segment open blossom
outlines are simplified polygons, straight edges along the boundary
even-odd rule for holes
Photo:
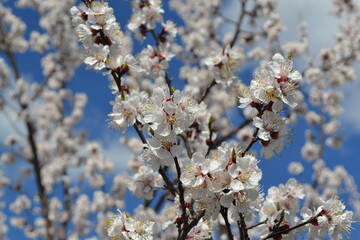
[[[253,123],[255,127],[259,128],[259,132],[258,134],[259,138],[265,141],[269,141],[270,139],[275,138],[275,135],[279,132],[280,128],[286,123],[281,119],[281,116],[277,113],[276,113],[266,110],[261,117],[262,118],[256,117],[253,119]]]
[[[110,52],[109,47],[110,46],[104,45],[99,45],[95,44],[88,50],[89,52],[89,56],[84,59],[84,63],[88,65],[96,70],[100,70],[106,67],[106,62],[109,52]]]
[[[150,240],[154,239],[153,232],[154,234],[154,223],[148,220],[141,216],[132,217],[126,213],[124,213],[119,210],[119,214],[116,215],[111,218],[107,227],[107,232],[108,236],[114,239],[125,240]]]
[[[149,139],[148,138],[148,142],[151,152],[152,153],[148,152],[147,155],[148,158],[152,158],[154,167],[152,168],[157,169],[160,164],[162,164],[166,166],[170,166],[173,162],[175,157],[179,156],[182,152],[182,147],[178,144],[177,140],[176,135],[173,131],[167,136],[162,136],[156,133],[153,138]],[[152,154],[156,156],[156,159],[154,156],[152,157],[149,154]]]
[[[174,22],[169,20],[166,21],[166,22],[162,24],[163,28],[162,32],[162,36],[160,37],[160,41],[163,42],[165,41],[172,42],[176,36],[178,31]]]
[[[278,53],[273,56],[272,61],[270,61],[267,67],[257,70],[254,74],[254,78],[250,84],[250,88],[249,92],[244,95],[246,96],[240,96],[241,107],[245,107],[249,103],[251,103],[250,99],[251,100],[265,104],[272,102],[275,104],[279,101],[281,101],[294,108],[297,104],[296,93],[296,87],[298,83],[302,77],[299,71],[293,69],[293,64],[291,60],[286,60]]]
[[[86,7],[79,8],[75,7],[71,8],[72,21],[75,27],[76,32],[86,51],[86,57],[83,62],[96,70],[108,69],[113,70],[119,68],[127,63],[127,67],[131,66],[135,66],[132,56],[121,56],[121,48],[123,39],[123,35],[117,22],[113,14],[113,9],[109,7],[107,2],[101,1],[102,2],[93,1]],[[117,56],[114,61],[110,56]],[[121,66],[115,66],[117,64]]]
[[[304,198],[305,195],[303,186],[294,179],[289,179],[286,184],[281,184],[277,187],[273,186],[268,190],[268,194],[261,208],[260,213],[260,219],[263,220],[268,219],[266,226],[262,227],[264,231],[263,233],[265,237],[274,228],[278,223],[279,219],[283,217],[280,227],[285,229],[296,224],[297,224],[298,220],[297,216],[299,200]],[[296,235],[296,231],[292,231],[291,233]]]
[[[151,128],[158,134],[162,136],[167,136],[173,132],[179,134],[186,130],[195,120],[195,115],[197,108],[197,103],[192,96],[187,93],[181,92],[178,90],[176,90],[171,97],[168,88],[164,87],[159,87],[154,89],[154,92],[151,98],[146,102],[142,108],[143,122],[151,124]]]
[[[140,118],[140,114],[139,111],[142,101],[147,98],[147,94],[144,92],[140,92],[137,90],[133,90],[130,94],[126,94],[124,100],[122,95],[117,95],[114,101],[110,103],[114,106],[112,112],[108,115],[111,120],[110,126],[119,129],[124,132],[126,131],[127,127],[131,126],[135,123],[137,118]]]
[[[269,141],[261,141],[262,146],[263,146],[260,152],[260,155],[266,157],[264,158],[269,159],[275,155],[273,154],[280,154],[284,147],[284,144],[288,138],[291,138],[291,135],[288,134],[288,130],[285,124],[280,127],[279,131],[274,134],[273,135],[271,140]]]
[[[293,69],[293,62],[289,59],[284,59],[284,57],[277,53],[273,57],[271,62],[269,62],[269,67],[274,75],[275,75],[276,83],[278,83],[277,87],[280,89],[281,94],[281,98],[284,102],[292,107],[296,106],[296,101],[294,93],[296,89],[296,85],[302,78],[302,74],[298,71]]]
[[[202,154],[198,153],[194,153],[192,157],[192,159],[186,159],[183,163],[183,169],[180,180],[185,186],[194,187],[195,187],[202,184],[209,176],[207,174],[209,173],[210,167],[209,165],[210,163]]]
[[[162,187],[163,185],[162,179],[159,173],[155,172],[150,168],[144,165],[138,169],[138,170],[130,179],[128,185],[129,190],[131,190],[135,196],[139,198],[143,198],[149,200],[153,198],[154,191],[157,189]]]
[[[302,209],[301,214],[304,219],[308,220],[316,217],[316,221],[311,225],[309,233],[309,237],[323,237],[328,234],[335,240],[343,239],[342,235],[344,234],[347,235],[350,231],[352,222],[352,217],[353,213],[347,210],[344,204],[337,197],[333,197],[328,200],[323,202],[323,204],[317,208],[314,212],[307,208]]]
[[[133,2],[133,15],[128,25],[128,27],[131,31],[135,32],[142,29],[145,31],[155,29],[156,25],[156,23],[161,23],[163,22],[163,18],[161,14],[165,12],[164,11],[161,7],[161,0],[151,0],[147,1],[137,0]]]
[[[221,208],[220,200],[221,194],[222,193],[215,193],[207,189],[207,186],[203,184],[203,185],[196,187],[192,188],[188,188],[191,193],[191,195],[194,200],[194,207],[195,211],[200,212],[201,212],[205,210],[204,219],[207,219],[216,220],[220,212]]]
[[[256,70],[254,74],[254,78],[251,82],[250,85],[250,92],[252,96],[260,102],[263,103],[269,103],[270,101],[274,102],[277,101],[280,95],[279,91],[276,87],[272,78],[268,71],[264,70]]]
[[[110,70],[105,74],[110,74],[111,72],[115,72],[121,75],[127,72],[131,71],[136,73],[140,73],[141,72],[141,68],[139,67],[138,62],[134,57],[133,55],[129,54],[125,55],[127,56],[119,55],[115,57],[109,56],[107,59],[106,64],[106,68]]]
[[[201,219],[195,227],[191,229],[191,230],[188,234],[188,238],[191,239],[210,239],[212,238],[213,226],[212,222],[208,220],[207,221],[202,219]]]
[[[118,128],[124,132],[126,131],[127,127],[134,124],[136,120],[137,111],[136,108],[132,102],[128,101],[115,101],[113,105],[113,112],[109,114],[109,116],[112,120],[112,126],[114,126]],[[119,99],[122,96],[118,96]]]
[[[260,191],[256,187],[251,189],[246,189],[239,191],[231,191],[222,196],[220,200],[221,205],[229,208],[229,212],[232,219],[236,221],[240,220],[240,214],[243,214],[246,220],[251,220],[254,215],[254,213],[259,211],[263,200],[263,194],[258,192]]]
[[[230,48],[229,44],[226,47],[225,47],[215,55],[205,59],[204,62],[212,71],[217,82],[232,82],[234,76],[234,72],[239,71],[242,63],[244,59],[244,56],[241,49],[237,47]]]
[[[303,186],[294,179],[289,179],[286,184],[280,184],[279,187],[272,187],[268,190],[268,194],[266,198],[266,202],[270,202],[264,206],[261,211],[261,218],[264,219],[269,218],[272,222],[277,217],[279,213],[283,210],[288,213],[292,212],[296,212],[298,209],[298,203],[299,199],[303,199],[305,195],[304,192]],[[276,215],[274,211],[269,211],[271,204],[273,204],[278,207],[276,207]]]
[[[139,62],[141,67],[144,71],[145,76],[152,78],[165,77],[167,68],[169,67],[169,62],[173,57],[174,56],[169,50],[170,45],[168,44],[162,44],[158,48],[154,48],[154,47],[149,45],[140,52],[139,57],[140,62]]]
[[[236,162],[232,164],[228,167],[229,175],[233,178],[229,188],[235,191],[239,191],[245,189],[256,188],[258,185],[262,177],[262,171],[257,167],[258,160],[256,160],[254,156],[250,155],[248,155],[244,156],[244,157],[236,159]]]
[[[108,45],[110,46],[114,43],[119,43],[119,37],[122,37],[122,32],[121,34],[120,28],[113,14],[113,9],[109,7],[107,2],[101,1],[103,2],[93,1],[89,7],[78,8],[73,6],[70,11],[72,16],[72,21],[76,28],[78,33],[83,32],[87,32],[92,34],[88,34],[80,36],[80,40],[85,44],[84,47],[88,48],[91,42],[98,44]]]

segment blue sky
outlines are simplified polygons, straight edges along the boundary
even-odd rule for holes
[[[124,164],[127,160],[125,156],[131,156],[130,152],[117,143],[122,133],[107,127],[107,115],[113,107],[108,103],[114,99],[108,87],[108,80],[99,73],[91,70],[85,70],[85,66],[81,66],[68,86],[75,92],[84,92],[89,96],[83,121],[76,128],[89,130],[89,139],[102,142],[109,158],[117,164],[117,170],[123,169]],[[297,39],[296,26],[300,15],[310,22],[317,22],[321,27],[321,32],[316,24],[308,24],[312,51],[315,55],[321,46],[332,44],[331,36],[335,33],[334,27],[338,24],[337,19],[325,17],[330,8],[328,0],[311,1],[307,0],[293,0],[291,8],[288,4],[289,0],[279,0],[282,19],[288,26],[282,37],[283,41]],[[359,81],[343,88],[345,95],[344,103],[345,113],[341,118],[345,123],[340,130],[346,137],[343,147],[340,151],[326,150],[324,156],[328,166],[332,167],[341,164],[354,176],[356,182],[360,184],[360,175],[357,171],[360,167],[360,158],[357,151],[360,141],[360,94],[356,94],[360,87]],[[259,165],[263,171],[263,178],[261,182],[266,190],[271,186],[286,182],[290,176],[287,170],[289,161],[299,161],[304,164],[305,174],[298,179],[304,182],[311,182],[310,170],[312,166],[301,158],[300,149],[305,140],[304,133],[306,126],[303,119],[299,119],[299,123],[293,131],[294,143],[282,152],[282,157],[272,159],[268,161],[262,160]],[[34,81],[42,80],[40,60],[41,56],[33,52],[17,55],[21,71],[25,77]],[[109,4],[114,8],[116,16],[124,32],[131,13],[130,0],[109,0]],[[41,31],[38,26],[38,18],[36,13],[29,9],[14,9],[14,13],[22,18],[29,26],[25,37],[29,40],[30,30],[35,29]],[[235,19],[237,7],[234,7],[236,0],[227,0],[228,6],[223,9],[224,13]],[[181,82],[176,82],[178,71],[178,63],[172,66],[169,73],[175,80],[174,84],[177,88],[182,86]],[[178,19],[168,7],[167,1],[165,1],[164,7],[167,14],[164,19]],[[131,211],[140,200],[135,200],[128,194],[128,200],[127,210]],[[350,239],[360,239],[360,230],[353,229]],[[6,131],[5,127],[0,127],[0,135],[5,137]],[[252,74],[247,71],[242,73],[244,79]],[[13,6],[13,1],[7,1],[4,6]],[[231,27],[223,25],[224,31],[231,31]],[[134,48],[137,53],[141,45],[137,43]],[[134,132],[130,131],[126,134],[135,136]],[[5,197],[14,198],[11,194]],[[357,223],[353,227],[358,228]]]

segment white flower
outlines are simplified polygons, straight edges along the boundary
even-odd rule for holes
[[[210,239],[212,238],[213,226],[212,222],[208,220],[205,220],[202,218],[195,227],[191,229],[187,236],[188,239]]]
[[[299,71],[295,70],[293,70],[293,63],[291,60],[287,60],[282,56],[278,53],[276,53],[273,57],[271,62],[268,64],[278,82],[288,82],[292,81],[293,82],[297,82],[301,80],[302,76]]]
[[[250,91],[253,97],[256,99],[260,102],[266,104],[270,102],[270,101],[274,102],[279,101],[277,100],[281,98],[281,94],[279,90],[276,86],[274,79],[270,73],[267,69],[261,69],[254,72],[254,79],[251,81],[250,86]]]
[[[287,127],[284,123],[280,128],[278,132],[274,132],[269,135],[273,138],[269,141],[261,141],[262,146],[263,146],[260,152],[260,155],[265,157],[266,159],[270,159],[275,153],[279,154],[282,150],[283,148],[287,138],[291,138],[291,137],[288,133]]]
[[[292,107],[295,107],[297,103],[294,94],[296,87],[295,85],[303,78],[299,71],[293,69],[293,63],[290,59],[286,60],[278,53],[273,56],[272,61],[268,64],[270,69],[275,77],[277,86],[281,93],[281,98],[284,102]]]
[[[109,53],[110,52],[109,47],[110,46],[105,45],[94,44],[89,50],[88,48],[88,54],[89,56],[84,59],[84,63],[88,65],[96,70],[100,70],[106,67],[106,65],[105,63],[107,59]]]
[[[255,189],[246,189],[239,191],[231,191],[222,196],[220,200],[220,204],[225,207],[228,207],[231,218],[237,222],[240,218],[240,213],[244,214],[246,221],[251,220],[254,215],[254,212],[260,211],[261,204],[263,201],[263,194],[260,194],[256,187]]]
[[[156,223],[146,220],[147,219],[142,219],[138,217],[133,218],[129,217],[125,219],[125,227],[128,232],[127,233],[128,238],[126,239],[133,240],[150,240],[154,239],[153,232],[154,234],[154,224]]]
[[[314,161],[319,159],[321,154],[321,149],[320,145],[317,144],[310,141],[307,141],[303,147],[302,147],[301,151],[302,157],[311,162],[315,162]]]
[[[142,159],[147,162],[151,163],[152,168],[156,171],[159,170],[161,164],[163,164],[167,166],[170,166],[172,163],[172,159],[167,159],[166,161],[162,161],[161,158],[157,157],[151,149],[146,148],[141,155]]]
[[[172,42],[173,40],[176,36],[178,31],[174,22],[169,20],[162,24],[163,28],[162,34],[167,34],[166,39],[167,41]],[[164,41],[160,36],[160,41],[162,42]]]
[[[228,168],[228,171],[231,177],[233,178],[229,188],[233,190],[234,191],[240,191],[240,190],[253,188],[258,186],[260,179],[261,181],[262,173],[260,169],[259,169],[257,165],[258,162],[253,155],[247,155],[241,158],[237,158],[235,163],[231,164]]]
[[[205,210],[204,219],[209,219],[216,220],[220,212],[221,207],[220,202],[220,194],[218,193],[214,193],[209,190],[208,190],[206,185],[202,185],[202,186],[192,188],[188,188],[191,193],[191,195],[195,200],[194,204],[194,208],[197,212],[201,213],[204,209]]]
[[[174,157],[175,157],[179,156],[182,152],[182,148],[178,145],[176,135],[173,131],[168,136],[164,137],[157,134],[155,134],[154,138],[150,139],[148,139],[148,143],[151,149],[155,156],[156,156],[160,159],[161,163],[165,165],[165,166],[169,166],[173,163]]]
[[[197,152],[193,154],[192,159],[185,159],[183,163],[182,172],[180,180],[185,186],[194,187],[201,185],[209,176],[207,175],[209,172],[209,163],[210,161],[206,159],[205,158],[201,153]]]
[[[281,118],[281,116],[277,113],[276,113],[266,110],[261,117],[262,118],[256,117],[253,120],[253,125],[258,128],[259,128],[258,137],[264,141],[268,141],[272,139],[272,138],[276,138],[276,135],[285,123]]]
[[[240,103],[239,108],[245,108],[246,106],[254,101],[253,96],[250,92],[249,89],[250,88],[244,87],[241,90],[239,100]]]
[[[234,76],[234,72],[240,70],[240,67],[244,59],[244,56],[241,49],[237,47],[230,48],[229,44],[226,47],[225,47],[215,55],[205,59],[204,62],[205,65],[209,66],[212,71],[217,82],[232,82]]]
[[[107,229],[108,236],[114,239],[125,240],[152,240],[154,231],[154,223],[144,218],[146,217],[136,215],[135,217],[132,217],[126,213],[122,213],[119,209],[119,214],[113,216],[109,222]]]
[[[146,2],[138,0],[134,2],[133,7],[133,15],[128,26],[128,27],[131,31],[135,31],[141,27],[143,25],[145,30],[151,29],[155,29],[157,21],[159,23],[163,23],[163,18],[161,14],[165,12],[164,11],[161,7],[161,1],[159,0],[152,0],[146,1]]]
[[[137,110],[132,101],[121,100],[121,96],[117,96],[116,101],[112,102],[113,106],[113,112],[108,115],[111,119],[112,121],[110,125],[122,130],[123,134],[126,131],[127,127],[132,125],[135,123],[137,114]]]
[[[316,217],[316,221],[312,223],[309,232],[309,236],[314,237],[323,237],[326,235],[330,235],[334,240],[343,239],[342,234],[346,235],[350,232],[352,221],[353,212],[347,210],[344,204],[337,197],[333,197],[328,200],[323,202],[323,204],[317,208],[318,209],[314,212],[306,208],[302,209],[301,214],[304,219],[308,220]]]
[[[111,71],[116,72],[120,74],[123,74],[127,72],[132,71],[138,74],[141,70],[136,59],[131,54],[127,54],[126,56],[119,55],[115,57],[115,61],[113,56],[109,56],[107,59],[106,64],[106,68],[110,70],[111,70],[104,74],[109,74],[112,72]]]
[[[114,216],[109,220],[109,224],[107,227],[107,233],[109,237],[118,239],[123,240],[127,239],[123,236],[122,232],[124,228],[124,214],[119,210],[118,210],[119,212],[120,213]]]
[[[155,29],[156,25],[156,22],[162,23],[163,22],[163,18],[161,14],[165,12],[164,11],[160,6],[161,2],[160,0],[151,0],[147,2],[150,4],[145,4],[144,7],[141,8],[141,15],[144,20],[146,23],[146,27],[149,29]]]
[[[268,201],[272,201],[278,203],[281,209],[284,209],[290,211],[296,211],[298,207],[298,199],[303,199],[305,195],[304,192],[303,186],[296,181],[296,180],[292,178],[287,181],[285,185],[280,183],[279,187],[271,187],[268,191],[268,195],[266,199]]]
[[[153,95],[145,104],[142,108],[143,122],[151,124],[151,128],[158,134],[162,136],[167,136],[173,132],[179,134],[186,130],[195,120],[195,115],[198,105],[192,96],[185,92],[181,92],[176,90],[171,97],[167,87],[159,87],[154,89]]]
[[[139,55],[140,65],[143,70],[145,75],[151,78],[164,77],[165,77],[166,71],[166,70],[169,66],[169,62],[172,58],[174,56],[168,49],[169,45],[168,45],[163,44],[159,46],[159,49],[156,49],[149,45],[148,44],[147,48],[143,49]]]
[[[299,175],[303,173],[304,169],[303,165],[299,162],[292,161],[289,165],[288,167],[288,171],[292,174],[297,175]]]
[[[163,187],[163,182],[161,177],[159,173],[154,171],[148,167],[144,165],[138,169],[138,170],[130,179],[129,184],[128,182],[128,187],[133,193],[135,197],[142,198],[149,200],[153,198],[154,191],[159,188]]]
[[[100,27],[111,24],[115,22],[115,18],[113,14],[113,8],[109,7],[107,2],[103,2],[93,1],[91,5],[91,7],[87,8],[84,9],[88,19],[88,22],[93,23],[92,28],[97,29]]]
[[[272,60],[268,65],[268,68],[258,69],[254,74],[254,78],[250,84],[250,89],[251,97],[245,97],[248,99],[256,99],[265,105],[271,101],[275,104],[280,100],[285,103],[292,107],[295,107],[297,103],[296,94],[296,85],[302,77],[298,71],[292,69],[292,60],[286,60],[279,54],[275,54]],[[244,103],[249,102],[245,99],[241,101]]]

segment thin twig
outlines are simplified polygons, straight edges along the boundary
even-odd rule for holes
[[[266,224],[268,220],[269,219],[265,219],[265,220],[256,224],[246,228],[248,229],[246,230],[249,230],[259,226],[263,224]]]
[[[213,81],[211,83],[206,89],[204,93],[200,98],[198,101],[199,103],[203,101],[204,101],[204,100],[209,93],[211,88],[215,85],[216,85],[216,82],[214,78]]]

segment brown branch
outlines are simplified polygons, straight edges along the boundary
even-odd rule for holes
[[[32,155],[31,159],[28,160],[32,164],[35,174],[35,179],[39,192],[40,203],[42,207],[42,215],[45,221],[45,239],[49,240],[54,239],[50,231],[52,224],[49,218],[49,210],[48,199],[45,188],[42,182],[41,168],[40,161],[38,154],[37,146],[35,140],[35,129],[33,123],[29,119],[25,120],[25,124],[27,132],[27,140],[30,146],[31,151]],[[18,65],[14,54],[9,50],[5,51],[5,53],[8,57],[12,66],[13,70],[16,80],[21,77]],[[27,105],[22,103],[21,103],[20,99],[17,100],[23,111],[27,109]]]
[[[245,9],[247,1],[248,0],[241,0],[241,12],[238,19],[236,26],[236,30],[234,35],[230,43],[230,47],[232,47],[234,46],[241,31],[241,26],[246,13]]]
[[[8,57],[10,61],[10,63],[12,66],[15,78],[15,82],[16,81],[21,77],[19,69],[14,53],[10,50],[6,50],[5,53]]]
[[[186,133],[184,134],[185,133],[179,135],[182,140],[183,140],[187,153],[188,157],[191,158],[192,158],[192,149],[191,149],[189,141],[186,135]]]
[[[242,151],[241,155],[243,158],[248,151],[249,151],[252,146],[259,138],[258,139],[257,134],[259,130],[258,128],[254,131],[253,136],[253,138],[252,139],[244,150]]]
[[[229,223],[227,215],[228,213],[228,209],[222,206],[221,207],[220,212],[225,222],[225,225],[226,227],[229,240],[233,240],[234,239],[233,236],[231,229],[230,223]]]
[[[211,150],[211,149],[215,148],[212,146],[214,145],[212,141],[212,137],[214,132],[214,128],[212,126],[213,119],[211,116],[208,123],[209,135],[209,141],[207,143],[208,145],[208,149],[205,155],[205,157],[207,157]]]
[[[221,137],[218,137],[213,143],[213,147],[217,147],[222,144],[222,143],[230,138],[240,130],[246,126],[253,121],[251,119],[247,119],[241,124],[237,127],[229,131],[228,133]]]
[[[26,126],[28,133],[28,142],[29,142],[32,154],[32,157],[30,161],[32,164],[34,169],[36,181],[37,187],[38,185],[40,201],[42,206],[42,214],[45,220],[46,227],[45,234],[46,239],[49,240],[53,239],[51,233],[50,235],[51,222],[48,215],[49,215],[49,210],[48,199],[47,197],[45,188],[43,184],[42,185],[41,167],[38,155],[38,153],[34,135],[35,135],[34,128],[32,124],[28,119],[26,122]]]
[[[161,207],[166,199],[166,198],[168,195],[166,192],[164,193],[163,194],[158,201],[155,207],[154,206],[154,211],[158,213],[159,212]]]
[[[141,123],[140,123],[136,120],[135,124],[133,126],[142,142],[142,143],[147,145],[147,142],[145,137],[143,133],[139,127]]]
[[[250,240],[249,235],[248,237],[247,229],[244,216],[241,212],[240,215],[240,221],[239,219],[238,224],[240,232],[240,239],[243,240]]]
[[[203,210],[201,214],[196,218],[185,228],[184,228],[180,238],[180,240],[185,240],[187,238],[187,234],[191,231],[191,229],[197,225],[200,220],[205,214],[205,211],[207,210]]]
[[[40,86],[32,97],[31,100],[33,101],[37,99],[43,91],[45,88],[49,80],[53,73],[54,75],[55,71],[54,69],[53,71],[51,71],[47,77],[43,80]]]
[[[206,89],[204,93],[198,101],[199,103],[203,101],[204,101],[204,100],[209,93],[211,88],[215,85],[216,85],[216,82],[214,78],[213,81],[211,83]]]
[[[270,233],[269,235],[264,238],[260,239],[263,240],[264,240],[268,239],[273,238],[282,234],[285,234],[290,232],[291,231],[301,227],[305,225],[310,224],[316,222],[318,217],[322,215],[320,213],[315,216],[316,217],[311,218],[308,220],[293,227],[285,229],[283,229],[279,231]]]
[[[62,228],[63,232],[61,234],[63,235],[58,238],[61,240],[66,240],[67,238],[66,230],[68,226],[71,216],[71,201],[70,196],[69,185],[67,181],[65,180],[67,177],[67,173],[66,169],[64,169],[63,173],[63,182],[62,180],[63,190],[64,208],[65,213],[67,214],[67,218],[66,219],[62,224]]]
[[[162,177],[166,184],[166,188],[175,196],[177,193],[177,191],[174,185],[167,175],[165,171],[161,166],[158,171]]]
[[[179,163],[177,157],[174,157],[174,160],[178,177],[178,182],[179,198],[180,204],[182,208],[182,217],[184,225],[183,226],[183,230],[181,236],[184,234],[184,228],[185,230],[188,226],[188,220],[186,212],[186,208],[184,194],[185,191],[182,185],[182,183],[180,179],[181,177],[181,171]],[[180,238],[180,234],[178,239],[182,239],[184,238]]]

